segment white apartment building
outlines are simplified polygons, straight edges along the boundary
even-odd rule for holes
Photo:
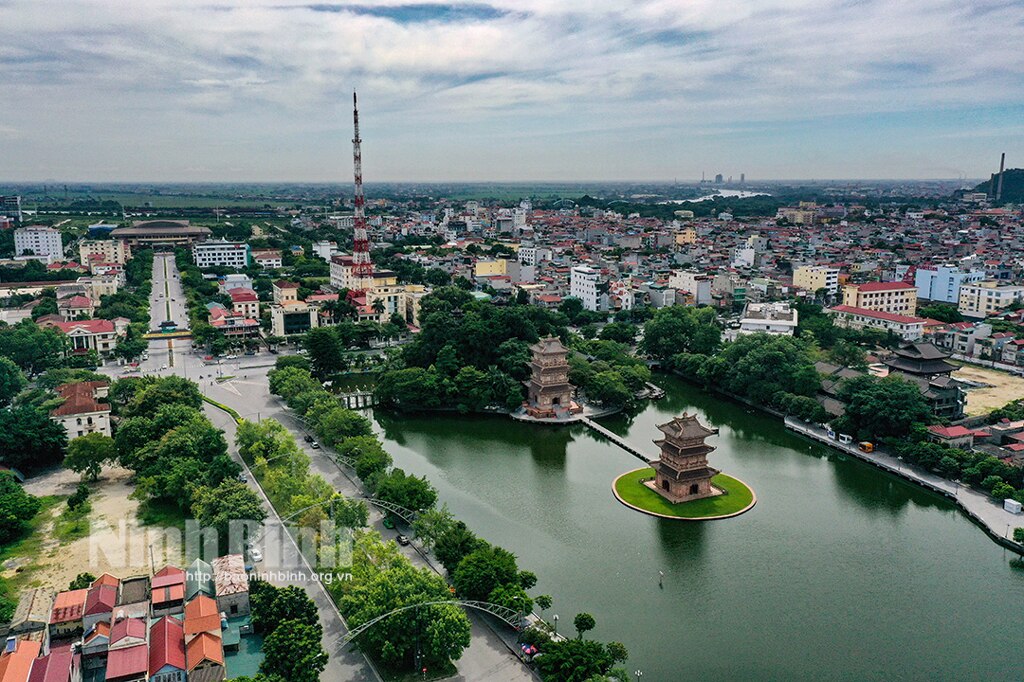
[[[60,231],[48,226],[33,225],[14,230],[14,237],[15,255],[20,256],[28,254],[47,257],[51,260],[63,260],[63,246]]]
[[[816,293],[819,289],[824,289],[831,295],[838,293],[838,286],[839,268],[819,265],[810,265],[797,267],[793,272],[793,286]]]
[[[991,280],[960,286],[958,310],[964,316],[975,318],[984,318],[997,313],[1016,303],[1024,301],[1024,286],[1010,285]]]
[[[746,304],[738,329],[731,329],[726,332],[726,337],[730,340],[734,340],[737,336],[756,333],[791,336],[795,334],[798,323],[798,312],[790,306],[789,302],[773,302],[757,303],[751,302]]]
[[[960,290],[963,285],[975,283],[983,280],[986,274],[982,271],[964,271],[953,265],[943,265],[933,269],[923,268],[917,269],[915,275],[915,284],[918,290],[918,298],[927,300],[938,301],[958,305],[960,296]]]
[[[229,242],[225,240],[218,241],[207,241],[193,245],[193,255],[197,267],[202,268],[221,266],[239,269],[246,267],[249,263],[249,249],[248,244],[241,242]]]
[[[916,341],[923,337],[925,320],[921,318],[910,316],[843,305],[839,305],[827,311],[833,318],[835,326],[854,329],[870,328],[891,331],[902,339],[908,341]]]
[[[712,305],[712,278],[708,275],[696,272],[678,270],[671,273],[668,284],[670,288],[689,293],[693,300],[693,305]]]
[[[586,310],[597,311],[602,309],[602,297],[598,292],[600,274],[598,270],[584,265],[572,267],[570,278],[570,296],[581,300]]]
[[[79,243],[79,263],[88,264],[92,259],[107,263],[125,264],[131,258],[130,249],[122,240],[85,240]]]
[[[313,243],[312,246],[312,250],[315,255],[325,261],[330,261],[332,257],[338,254],[339,252],[336,242],[327,240],[321,240]]]
[[[253,280],[247,275],[239,273],[233,273],[222,276],[218,283],[219,292],[225,294],[233,289],[238,288],[253,289]]]

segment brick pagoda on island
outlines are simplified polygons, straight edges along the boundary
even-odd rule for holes
[[[528,399],[524,407],[529,415],[536,418],[553,418],[581,412],[582,408],[572,400],[573,387],[568,380],[569,365],[567,360],[568,350],[557,337],[550,336],[542,339],[529,348],[532,352],[531,371],[531,378],[524,383],[528,389]]]
[[[659,461],[651,462],[656,474],[655,480],[644,483],[674,504],[719,495],[724,492],[711,484],[712,477],[721,472],[708,465],[707,455],[716,448],[705,443],[707,437],[718,434],[718,429],[707,428],[698,421],[696,415],[685,414],[659,426],[664,438],[653,441],[661,449]]]

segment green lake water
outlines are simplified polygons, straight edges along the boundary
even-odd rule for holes
[[[1009,566],[1013,555],[999,547],[946,500],[786,431],[780,421],[707,394],[674,378],[660,377],[669,395],[633,416],[603,419],[601,423],[654,456],[656,425],[688,410],[721,432],[707,441],[718,449],[709,456],[712,465],[752,486],[759,500],[745,515],[726,520],[696,523],[655,519],[624,508],[610,493],[616,475],[641,466],[640,461],[581,426],[566,428],[530,426],[499,417],[377,415],[378,425],[397,466],[432,480],[443,502],[481,536],[514,552],[540,579],[534,594],[552,594],[561,632],[572,634],[572,616],[585,609],[598,620],[594,638],[622,641],[630,651],[629,671],[643,670],[643,682],[692,679],[737,680],[1021,680],[1024,676],[1024,571]]]

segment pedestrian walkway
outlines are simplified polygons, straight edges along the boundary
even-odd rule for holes
[[[1024,555],[1024,546],[1012,540],[1012,530],[1017,527],[1024,527],[1024,516],[1013,514],[1005,510],[987,494],[949,480],[910,464],[879,449],[869,453],[861,451],[855,443],[843,444],[829,437],[825,430],[791,417],[786,417],[785,422],[786,427],[812,439],[867,462],[951,499],[973,520],[984,528],[994,541]]]
[[[647,464],[651,461],[642,451],[632,445],[621,437],[602,426],[588,417],[584,417],[579,421],[589,428],[601,435]]]

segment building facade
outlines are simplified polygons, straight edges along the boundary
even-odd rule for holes
[[[813,292],[824,289],[830,294],[834,295],[838,292],[839,280],[839,268],[817,265],[801,266],[793,270],[793,286]]]
[[[130,248],[120,240],[85,240],[79,243],[79,259],[81,263],[86,264],[93,260],[109,263],[125,264],[131,257]]]
[[[221,266],[241,269],[249,266],[249,247],[247,243],[241,242],[229,242],[225,240],[209,241],[193,245],[193,256],[197,267],[202,268]]]
[[[600,274],[598,270],[584,265],[572,267],[570,275],[570,296],[582,301],[585,310],[596,311],[603,309],[602,298],[599,288]]]
[[[663,497],[675,504],[722,494],[712,485],[711,480],[719,471],[708,465],[707,455],[715,449],[704,442],[707,437],[718,434],[718,430],[707,428],[698,422],[696,415],[685,414],[657,427],[665,436],[653,441],[660,449],[660,459],[652,463],[655,470],[655,479],[651,487]]]
[[[987,280],[961,286],[958,308],[959,312],[966,317],[983,318],[993,315],[1017,303],[1024,301],[1024,286],[1009,285],[993,280]]]
[[[922,299],[958,305],[960,296],[960,289],[965,284],[969,284],[983,280],[985,276],[984,271],[964,271],[952,265],[944,265],[933,268],[918,268],[915,273],[915,285],[918,291],[918,297]]]
[[[21,256],[26,255],[45,256],[51,260],[63,260],[64,253],[62,239],[60,231],[48,226],[32,225],[26,227],[14,229],[14,236],[15,256]]]
[[[926,320],[916,317],[840,305],[826,311],[832,316],[835,325],[841,327],[855,329],[869,328],[892,332],[905,341],[917,341],[923,336]]]
[[[909,316],[916,314],[917,300],[917,287],[903,282],[870,282],[862,284],[848,284],[843,287],[843,306]]]

